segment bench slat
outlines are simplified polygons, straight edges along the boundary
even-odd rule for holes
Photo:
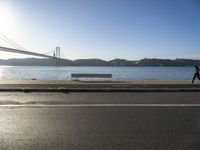
[[[72,72],[71,77],[76,77],[79,78],[77,77],[82,78],[112,78],[112,74],[98,74],[84,73],[73,73]]]

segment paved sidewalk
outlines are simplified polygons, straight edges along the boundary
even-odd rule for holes
[[[173,91],[171,92],[176,91],[174,92],[181,91],[200,91],[200,82],[196,81],[196,83],[192,85],[190,80],[142,80],[120,81],[110,81],[112,80],[104,81],[81,81],[75,80],[77,81],[57,80],[2,80],[4,81],[0,81],[0,91],[33,91],[38,92],[36,91],[50,92],[48,91],[57,92],[61,92],[65,91],[70,92],[70,91],[77,92],[82,91],[90,92],[88,91],[95,92],[102,92],[102,91],[106,92],[106,91],[110,92],[112,91],[117,92],[130,91],[128,92],[135,91],[143,91],[141,92],[150,91],[152,92],[157,91],[161,91],[159,92],[168,91],[166,92]]]

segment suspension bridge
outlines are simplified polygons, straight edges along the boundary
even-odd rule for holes
[[[61,52],[60,47],[57,47],[53,50],[45,54],[38,53],[30,51],[24,48],[18,44],[11,40],[6,36],[4,34],[0,33],[0,39],[2,40],[13,47],[15,48],[3,47],[5,46],[0,46],[0,51],[2,51],[14,53],[29,55],[34,56],[47,58],[59,60],[64,60],[64,58],[61,58]],[[51,53],[53,55],[48,55]]]
[[[34,52],[23,50],[12,48],[4,47],[0,46],[0,51],[2,51],[14,53],[23,54],[28,55],[41,57],[55,59],[63,59],[61,58],[60,57],[60,47],[56,47],[56,49],[53,54],[53,56],[45,54],[42,54]]]

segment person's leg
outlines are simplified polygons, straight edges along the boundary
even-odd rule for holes
[[[197,75],[197,76],[200,81],[200,74]]]
[[[195,74],[192,81],[192,85],[193,84],[196,77],[196,76]]]

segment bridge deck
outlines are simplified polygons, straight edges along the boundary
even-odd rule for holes
[[[57,59],[61,59],[53,56],[37,53],[28,51],[17,49],[4,47],[0,46],[0,51],[10,52],[14,53],[23,54],[34,56],[36,56],[48,58]]]

